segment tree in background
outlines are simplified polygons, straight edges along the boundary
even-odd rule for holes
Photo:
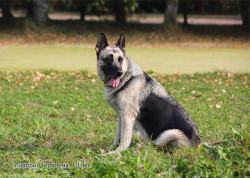
[[[3,19],[5,20],[9,20],[13,18],[13,15],[11,14],[10,7],[10,0],[0,0],[1,4],[2,10]]]
[[[187,16],[188,10],[187,5],[188,7],[188,1],[190,0],[180,0],[179,7],[180,5],[180,10],[182,11],[183,15],[183,19],[184,19],[183,23],[184,25],[188,25]]]
[[[25,1],[27,12],[26,17],[30,18],[34,18],[33,7],[33,1],[31,0],[26,0],[26,3]]]
[[[45,22],[48,20],[48,0],[33,0],[33,6],[32,8],[34,16],[34,19],[36,23]]]
[[[48,18],[48,0],[26,0],[25,3],[27,11],[27,17],[32,19],[36,22],[35,23],[47,22]]]
[[[114,6],[114,10],[116,22],[119,25],[124,25],[126,22],[126,16],[125,5],[123,0],[115,0]]]
[[[79,8],[80,12],[80,17],[81,21],[85,21],[86,9],[86,1],[84,0],[80,0]]]
[[[0,7],[2,10],[3,19],[9,21],[14,17],[11,12],[11,8],[16,9],[27,9],[27,17],[29,17],[37,23],[42,22],[46,22],[48,19],[48,11],[53,12],[53,11],[80,12],[81,20],[84,21],[86,13],[87,14],[95,15],[99,16],[105,14],[115,14],[116,23],[123,26],[126,22],[126,18],[127,14],[135,13],[164,13],[164,24],[176,24],[177,20],[177,13],[178,9],[183,13],[184,21],[184,25],[187,24],[187,13],[194,14],[199,14],[203,13],[207,14],[211,14],[236,15],[241,14],[242,20],[242,25],[244,29],[249,30],[250,26],[250,0],[178,0],[107,0],[60,0],[0,0]]]
[[[164,24],[176,24],[177,22],[176,17],[177,19],[177,13],[179,2],[179,0],[166,0],[166,6],[164,16]]]
[[[249,31],[250,29],[250,4],[249,0],[240,0],[241,15],[242,19],[242,24],[244,29]]]

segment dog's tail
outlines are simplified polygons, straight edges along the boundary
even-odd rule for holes
[[[190,140],[181,130],[177,129],[170,129],[172,130],[167,130],[162,133],[154,142],[156,145],[161,146],[168,146],[166,145],[175,146],[191,146],[191,142]]]
[[[172,130],[167,130],[162,133],[153,143],[157,145],[162,147],[167,146],[190,146],[192,145],[191,141],[181,130],[177,129],[170,129]],[[211,146],[218,145],[224,143],[223,141],[218,141],[220,142],[206,143],[203,142],[199,144],[198,145],[199,148],[202,145],[209,147]]]

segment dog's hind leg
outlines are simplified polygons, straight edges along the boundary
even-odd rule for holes
[[[111,146],[111,147],[117,145],[118,141],[119,142],[121,134],[121,120],[119,115],[117,124],[116,128],[116,132],[114,141],[112,145]]]
[[[191,146],[191,142],[190,140],[181,130],[177,129],[170,129],[172,130],[167,130],[162,133],[154,142],[156,145],[161,146],[165,146],[169,144],[174,144],[176,146]]]
[[[142,126],[138,120],[136,120],[134,126],[135,136],[140,137],[142,138],[144,143],[148,143],[150,140],[146,131]]]

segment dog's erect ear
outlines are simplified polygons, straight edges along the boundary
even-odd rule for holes
[[[106,47],[109,46],[105,35],[102,31],[102,33],[99,34],[101,35],[99,35],[95,49],[97,54],[100,54],[98,53]]]
[[[117,48],[118,46],[125,54],[125,34],[123,31],[120,35],[118,42],[116,44]]]

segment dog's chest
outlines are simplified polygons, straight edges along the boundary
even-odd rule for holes
[[[134,108],[136,104],[136,102],[131,102],[134,100],[131,97],[130,93],[125,90],[119,91],[117,89],[113,88],[106,87],[104,91],[105,95],[105,98],[111,107],[119,114],[121,110],[128,110],[130,108],[131,110],[131,107]]]
[[[111,107],[117,111],[120,109],[119,102],[118,102],[119,100],[118,95],[120,94],[117,94],[116,90],[115,90],[112,88],[106,87],[104,91],[105,97],[105,98]]]
[[[113,93],[112,90],[108,89],[110,88],[105,87],[104,92],[105,95],[105,99],[109,102],[111,102],[114,95],[114,91]]]

